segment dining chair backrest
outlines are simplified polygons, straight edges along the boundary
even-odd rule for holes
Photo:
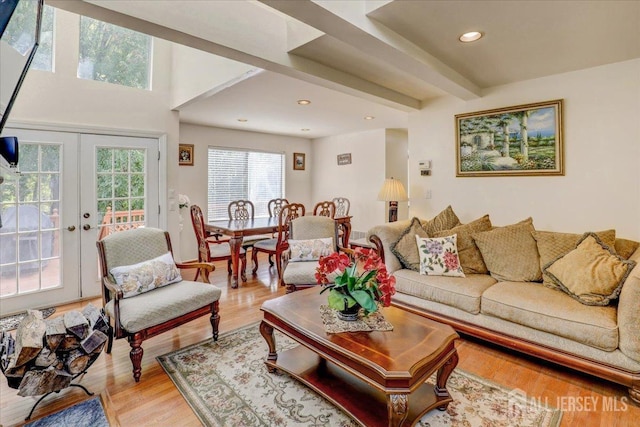
[[[283,206],[284,206],[290,203],[289,202],[286,198],[277,198],[269,200],[268,204],[268,208],[269,216],[273,218],[278,218],[281,210]]]
[[[277,243],[277,247],[283,244],[289,239],[290,231],[290,225],[292,220],[301,217],[305,215],[305,208],[303,204],[297,203],[292,203],[290,204],[284,205],[280,211],[279,217],[279,221]]]
[[[206,238],[206,234],[203,215],[201,208],[197,205],[193,204],[190,208],[191,218],[193,227],[196,237],[198,245],[198,249],[199,259],[200,262],[208,262],[211,257],[209,245]]]
[[[334,219],[336,211],[336,204],[332,201],[323,201],[317,203],[314,208],[313,215],[316,216],[324,216]]]
[[[229,203],[228,208],[228,215],[230,220],[245,220],[254,219],[254,206],[252,202],[248,200],[236,200]]]
[[[336,197],[332,200],[335,205],[336,209],[335,213],[335,217],[345,217],[349,216],[350,206],[350,202],[348,198],[342,197]]]

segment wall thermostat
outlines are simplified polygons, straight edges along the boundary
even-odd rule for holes
[[[431,160],[424,160],[419,162],[419,167],[420,175],[423,176],[430,176],[431,174]]]

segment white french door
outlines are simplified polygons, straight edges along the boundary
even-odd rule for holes
[[[83,297],[101,294],[96,245],[98,239],[112,233],[141,226],[158,227],[159,219],[158,185],[159,185],[158,139],[146,138],[83,134],[81,138],[80,153],[80,245],[83,250],[81,277],[81,293]]]
[[[72,301],[78,298],[100,295],[97,259],[96,241],[104,227],[104,233],[117,231],[115,226],[101,227],[106,213],[110,211],[112,220],[122,222],[117,229],[141,225],[158,226],[158,139],[85,134],[81,133],[16,129],[6,129],[3,134],[17,136],[20,144],[19,175],[9,177],[0,187],[0,213],[2,220],[0,231],[0,315]],[[130,215],[132,211],[142,214],[134,218]]]

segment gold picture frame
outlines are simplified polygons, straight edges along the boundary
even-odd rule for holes
[[[293,153],[293,169],[296,170],[305,170],[305,153]]]
[[[194,144],[179,144],[179,148],[178,157],[180,166],[194,166]]]
[[[562,113],[563,99],[455,115],[456,135],[456,177],[525,176],[564,176],[564,151]]]

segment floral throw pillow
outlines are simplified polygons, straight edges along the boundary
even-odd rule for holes
[[[131,265],[115,267],[110,272],[116,283],[122,287],[124,298],[133,297],[152,290],[156,288],[181,281],[182,278],[170,252],[167,253],[151,260]]]
[[[316,261],[320,259],[320,256],[327,256],[334,252],[333,247],[333,238],[319,238],[321,239],[297,240],[290,239],[288,242],[290,249],[290,255],[289,262],[306,261]]]
[[[416,234],[416,238],[420,260],[420,274],[459,277],[465,277],[463,270],[460,263],[457,247],[457,234],[436,238],[422,238]]]

